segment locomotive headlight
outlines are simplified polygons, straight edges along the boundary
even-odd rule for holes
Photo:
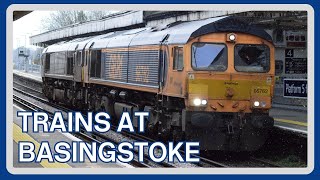
[[[200,106],[201,104],[201,99],[197,98],[193,100],[193,104],[196,106]]]
[[[206,105],[207,104],[207,100],[202,100],[201,103],[202,105]]]
[[[230,34],[227,34],[227,41],[231,42],[235,42],[236,40],[236,34],[232,33],[228,33]]]
[[[262,101],[261,103],[261,107],[266,107],[266,102]]]
[[[234,41],[236,38],[234,34],[231,34],[229,37],[230,42],[231,41]]]
[[[258,101],[254,101],[254,104],[252,104],[256,107],[259,107],[260,106],[260,102]]]

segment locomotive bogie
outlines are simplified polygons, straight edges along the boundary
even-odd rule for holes
[[[240,114],[236,113],[219,113],[197,112],[192,111],[185,114],[186,120],[185,138],[192,141],[197,141],[202,142],[201,149],[206,150],[240,151],[254,151],[259,149],[263,145],[267,138],[273,124],[273,119],[268,116],[268,114],[261,114],[253,115],[249,114],[244,116]]]

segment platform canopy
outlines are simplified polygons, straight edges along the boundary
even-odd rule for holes
[[[82,39],[75,41],[75,40],[61,44],[61,43],[55,45],[49,46],[46,52],[65,51],[70,51],[70,43],[77,46],[75,50],[82,50],[85,48],[99,49],[97,48],[110,48],[127,47],[147,45],[161,45],[162,43],[169,44],[185,44],[192,39],[203,35],[220,32],[237,32],[246,33],[257,36],[269,41],[273,41],[271,37],[267,32],[260,28],[249,24],[235,17],[227,16],[219,17],[202,20],[172,23],[164,26],[149,28],[141,28],[116,32]]]

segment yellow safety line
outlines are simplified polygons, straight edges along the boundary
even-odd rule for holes
[[[35,140],[29,135],[26,133],[22,133],[22,129],[17,125],[14,122],[13,124],[13,138],[16,143],[17,143],[20,141],[27,141],[32,142],[35,146],[35,152],[38,152],[40,147],[40,143],[39,143]],[[66,163],[61,163],[57,162],[51,163],[47,160],[43,160],[39,163],[45,168],[71,168],[71,166]]]
[[[281,119],[276,118],[273,120],[285,123],[292,124],[296,125],[303,126],[307,127],[307,123],[303,122],[295,121],[293,120]]]

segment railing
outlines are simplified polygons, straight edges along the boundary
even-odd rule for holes
[[[41,71],[41,67],[40,65],[30,64],[26,64],[22,63],[20,64],[16,64],[14,65],[14,69],[23,71],[27,72],[36,73],[40,73]]]

